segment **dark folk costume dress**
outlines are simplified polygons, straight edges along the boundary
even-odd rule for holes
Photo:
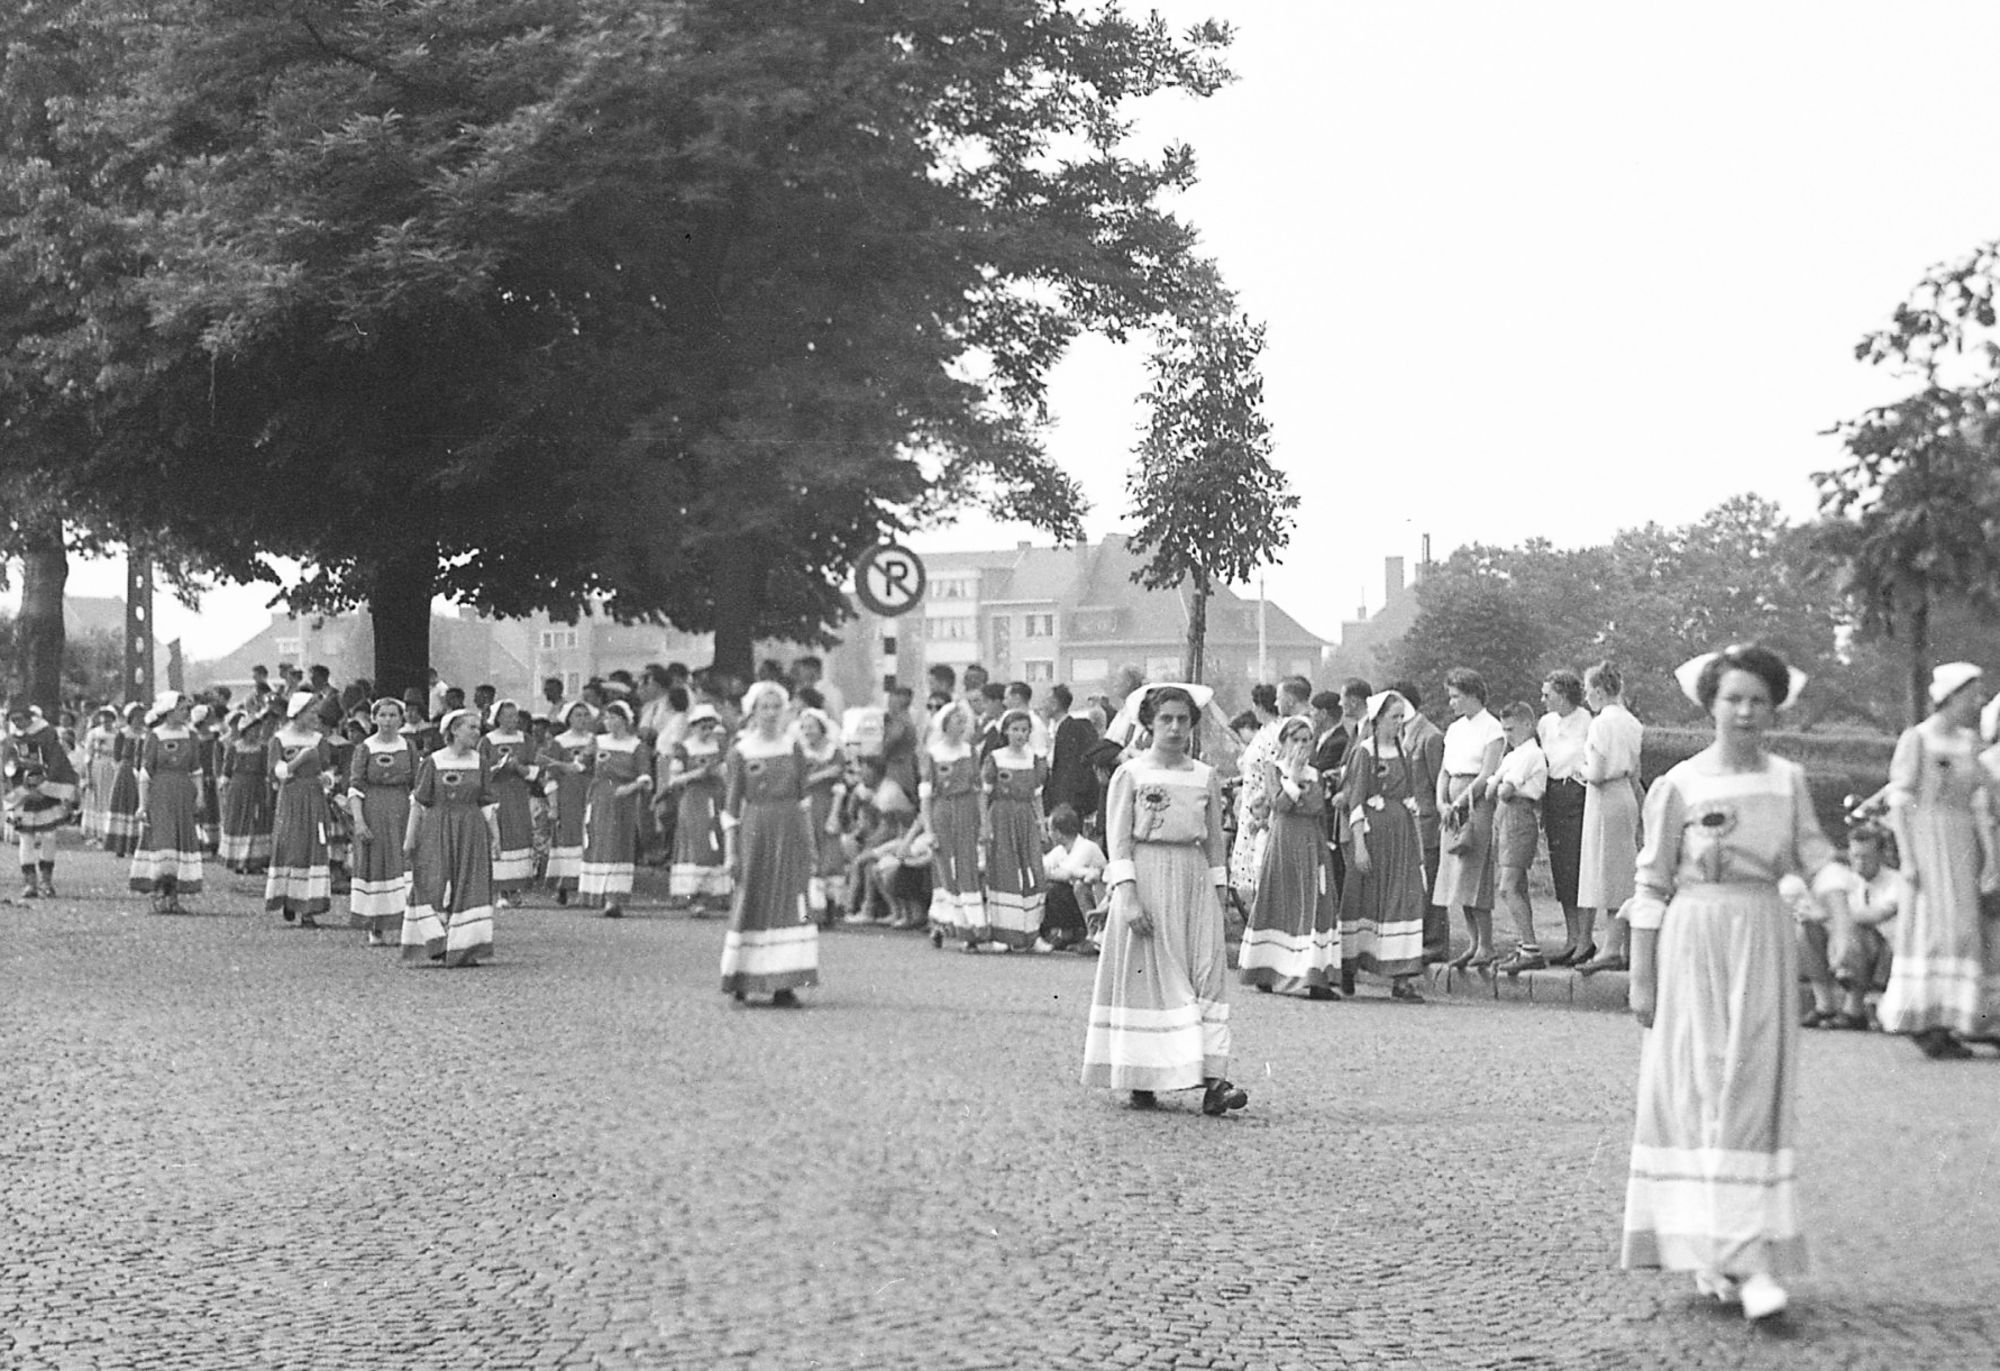
[[[531,743],[525,735],[517,730],[506,733],[489,731],[481,741],[481,751],[487,763],[489,785],[497,803],[500,846],[495,855],[493,879],[497,892],[508,894],[526,889],[533,882],[535,863],[531,786],[540,773]]]
[[[268,771],[267,742],[260,733],[252,733],[222,746],[222,792],[223,822],[219,854],[229,871],[261,875],[269,866],[272,849],[274,797]]]
[[[1772,756],[1758,772],[1729,772],[1704,753],[1680,763],[1652,786],[1645,807],[1646,849],[1638,860],[1636,897],[1629,908],[1634,929],[1658,929],[1656,1012],[1641,1051],[1636,1122],[1624,1217],[1623,1266],[1721,1272],[1736,1277],[1802,1271],[1806,1259],[1795,1208],[1793,1140],[1800,1028],[1795,923],[1777,887],[1781,876],[1799,873],[1822,890],[1835,888],[1841,872],[1829,869],[1834,849],[1818,828],[1802,767]]]
[[[1047,781],[1047,764],[1039,757],[1003,748],[989,754],[982,766],[982,782],[987,795],[987,841],[983,907],[988,938],[1011,949],[1031,948],[1039,938],[1048,888],[1042,858],[1040,791]]]
[[[483,810],[493,803],[483,758],[477,749],[460,757],[446,747],[422,760],[412,800],[419,810],[408,907],[402,924],[401,943],[406,962],[441,961],[448,967],[471,966],[491,955],[493,940],[493,894],[491,837]]]
[[[930,906],[930,923],[933,935],[975,943],[987,941],[989,931],[979,876],[980,812],[978,753],[967,743],[955,749],[939,743],[923,755],[919,795],[928,800],[933,856],[933,889]]]
[[[615,791],[640,779],[650,783],[654,759],[652,749],[635,734],[619,738],[608,734],[597,737],[584,821],[584,841],[578,889],[585,904],[607,908],[620,905],[632,892],[635,878],[640,811],[645,802],[646,788],[620,796]]]
[[[380,935],[400,930],[407,908],[410,880],[403,847],[417,766],[416,752],[402,736],[386,744],[373,735],[356,745],[350,761],[347,796],[358,804],[371,837],[364,842],[356,832],[350,896],[350,924]]]
[[[114,743],[115,774],[109,796],[105,838],[105,849],[115,856],[130,857],[140,849],[139,789],[136,774],[141,750],[147,738],[147,733],[127,728],[120,731]]]
[[[1418,973],[1423,967],[1423,926],[1426,903],[1421,840],[1414,808],[1413,769],[1407,756],[1398,749],[1385,758],[1376,755],[1374,739],[1362,739],[1349,754],[1339,800],[1349,834],[1365,840],[1371,869],[1362,874],[1350,858],[1342,891],[1340,920],[1343,965],[1391,977]]]
[[[670,896],[677,901],[727,899],[731,892],[730,872],[725,868],[720,817],[726,792],[725,755],[719,746],[683,743],[675,746],[668,777],[689,776],[679,787],[669,881]]]
[[[1223,909],[1219,889],[1227,880],[1220,785],[1212,768],[1195,760],[1166,768],[1141,755],[1124,763],[1113,776],[1106,799],[1107,882],[1135,881],[1138,904],[1151,917],[1153,933],[1141,937],[1115,912],[1104,931],[1089,1016],[1082,1084],[1124,1090],[1160,1091],[1201,1087],[1206,1079],[1225,1077],[1231,1049]]]
[[[222,743],[214,733],[196,732],[200,764],[197,785],[197,827],[201,850],[206,855],[219,855],[221,822],[220,775]]]
[[[546,874],[549,885],[558,892],[573,893],[579,889],[585,838],[584,818],[595,760],[595,734],[565,731],[549,741],[541,758],[545,790],[553,804],[552,829]]]
[[[137,770],[146,776],[146,799],[139,848],[132,857],[128,883],[133,891],[165,898],[201,892],[203,884],[202,857],[198,826],[199,775],[202,758],[201,740],[186,729],[156,730],[141,744]]]
[[[265,900],[267,911],[280,913],[286,922],[311,923],[330,909],[332,888],[329,848],[328,804],[325,780],[332,775],[332,749],[324,738],[281,731],[272,737],[267,749],[267,766],[276,790],[274,806],[273,853],[266,881]]]
[[[1300,785],[1267,761],[1264,792],[1270,804],[1269,828],[1239,955],[1240,978],[1244,983],[1289,992],[1336,985],[1342,961],[1339,903],[1331,856],[1326,844],[1328,804],[1318,771],[1307,767]]]
[[[808,892],[816,852],[808,826],[805,785],[808,763],[797,745],[788,739],[766,740],[745,733],[734,742],[727,757],[726,822],[734,827],[740,879],[736,884],[721,963],[721,990],[730,994],[767,993],[818,985],[818,928],[809,915]]]
[[[836,832],[828,832],[843,793],[841,755],[838,746],[829,744],[817,755],[805,752],[807,767],[808,827],[815,853],[813,876],[809,888],[809,903],[816,917],[825,922],[835,915],[833,893],[837,890],[846,870],[846,857]]]

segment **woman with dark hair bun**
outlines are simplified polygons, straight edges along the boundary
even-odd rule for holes
[[[1137,706],[1137,722],[1151,734],[1151,747],[1117,768],[1107,797],[1108,883],[1113,889],[1092,998],[1082,1077],[1084,1085],[1129,1090],[1133,1108],[1154,1109],[1161,1090],[1203,1089],[1202,1113],[1216,1116],[1247,1105],[1248,1096],[1224,1077],[1231,1051],[1222,896],[1226,888],[1219,784],[1213,769],[1189,755],[1200,705],[1193,690],[1178,686],[1150,686]]]
[[[1778,705],[1795,693],[1791,674],[1774,653],[1751,646],[1695,658],[1676,673],[1685,692],[1712,715],[1716,741],[1657,780],[1645,801],[1647,844],[1638,861],[1631,903],[1631,1009],[1647,1032],[1642,1045],[1635,1127],[1623,1226],[1623,1266],[1692,1271],[1698,1292],[1740,1307],[1753,1322],[1782,1312],[1788,1299],[1779,1278],[1806,1265],[1795,1207],[1794,1148],[1799,1034],[1797,945],[1793,919],[1778,884],[1786,875],[1804,875],[1840,922],[1845,920],[1846,876],[1818,825],[1802,767],[1768,753],[1764,743]]]

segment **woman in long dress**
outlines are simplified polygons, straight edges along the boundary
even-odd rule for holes
[[[145,705],[135,702],[125,706],[121,727],[114,741],[114,775],[107,804],[105,848],[111,855],[129,858],[139,850],[141,829],[140,800],[137,772],[141,751],[148,735],[143,725]]]
[[[566,905],[579,888],[585,838],[584,821],[595,758],[595,711],[587,703],[579,702],[565,710],[564,730],[547,741],[540,759],[545,791],[553,803],[550,845],[546,874],[558,905]]]
[[[747,723],[728,751],[728,784],[723,819],[728,866],[734,877],[732,907],[721,962],[721,989],[741,1002],[749,993],[770,994],[775,1007],[796,1005],[796,989],[818,985],[818,928],[810,916],[808,896],[815,851],[807,816],[806,778],[809,764],[797,742],[787,736],[782,724],[787,692],[773,681],[753,683],[742,702]]]
[[[1110,781],[1106,826],[1110,860],[1104,876],[1113,889],[1092,996],[1082,1075],[1083,1085],[1129,1090],[1133,1108],[1153,1109],[1162,1090],[1203,1089],[1201,1112],[1214,1116],[1245,1107],[1249,1096],[1225,1077],[1233,1047],[1229,1019],[1223,902],[1229,881],[1222,829],[1222,792],[1213,768],[1189,756],[1199,714],[1194,688],[1175,685],[1146,686],[1136,711],[1138,723],[1152,734],[1149,747],[1120,766]]]
[[[604,918],[622,917],[624,901],[631,896],[636,869],[639,813],[653,784],[653,751],[634,730],[634,717],[629,705],[619,699],[606,705],[603,716],[607,730],[597,738],[593,752],[593,775],[586,803],[584,848],[579,877],[580,898],[583,904],[601,909]]]
[[[330,911],[332,890],[327,796],[334,775],[332,749],[321,733],[317,697],[310,691],[298,691],[287,702],[285,722],[272,737],[267,749],[267,770],[275,787],[272,860],[266,876],[265,909],[302,928],[318,927],[318,917]]]
[[[920,760],[919,802],[921,831],[931,836],[933,856],[933,888],[930,906],[930,939],[939,948],[947,938],[959,941],[969,953],[989,936],[979,873],[980,816],[979,759],[969,740],[972,727],[971,708],[962,701],[953,701],[933,716],[930,739]]]
[[[1041,793],[1049,775],[1046,760],[1031,751],[1032,719],[1025,709],[1012,709],[1002,716],[999,727],[1006,742],[988,755],[981,768],[985,854],[983,908],[989,939],[1011,950],[1030,950],[1039,938],[1048,891],[1043,861]]]
[[[417,754],[401,730],[405,716],[401,702],[391,696],[376,700],[370,713],[376,730],[355,747],[347,773],[346,806],[350,816],[355,847],[349,902],[350,923],[366,929],[368,946],[389,946],[391,932],[400,933],[408,905],[410,877],[403,845],[418,762]]]
[[[503,699],[496,702],[492,711],[493,725],[482,740],[481,749],[487,763],[488,782],[497,803],[499,844],[494,856],[493,875],[497,907],[506,908],[512,896],[527,889],[534,879],[535,857],[531,790],[540,773],[535,749],[521,728],[520,710],[515,700]]]
[[[93,845],[103,846],[107,836],[110,796],[119,771],[115,754],[117,739],[117,712],[106,707],[97,710],[84,739],[85,758],[82,773],[81,831],[84,838]]]
[[[1347,873],[1340,902],[1344,989],[1352,990],[1352,973],[1362,969],[1390,978],[1392,999],[1418,1003],[1424,998],[1413,982],[1423,966],[1423,927],[1426,904],[1422,841],[1418,825],[1414,767],[1401,742],[1408,710],[1402,695],[1392,691],[1370,696],[1362,731],[1349,753],[1338,801],[1344,822]]]
[[[1286,720],[1279,731],[1275,753],[1264,762],[1263,790],[1269,805],[1269,835],[1255,886],[1239,956],[1240,980],[1263,991],[1305,992],[1312,999],[1334,999],[1342,961],[1339,903],[1326,836],[1327,799],[1318,770],[1311,765],[1312,722],[1300,715]]]
[[[197,796],[196,801],[197,829],[201,852],[206,856],[219,856],[221,827],[220,774],[221,762],[221,746],[219,724],[208,705],[196,705],[190,713],[190,726],[195,738],[198,756]]]
[[[1802,682],[1767,648],[1736,646],[1686,662],[1678,672],[1683,688],[1715,720],[1715,742],[1656,781],[1646,802],[1647,847],[1637,862],[1636,894],[1630,905],[1631,1007],[1643,1028],[1635,1129],[1623,1227],[1622,1265],[1694,1272],[1698,1291],[1741,1305],[1752,1320],[1784,1309],[1787,1296],[1778,1278],[1805,1267],[1805,1252],[1796,1216],[1794,1148],[1799,1027],[1796,934],[1778,882],[1789,873],[1805,877],[1842,921],[1845,896],[1833,847],[1818,827],[1802,767],[1766,752],[1763,735]]]
[[[491,955],[493,944],[492,854],[496,846],[497,807],[487,782],[486,765],[479,745],[480,721],[476,711],[460,709],[440,721],[446,745],[422,760],[402,841],[411,868],[411,887],[400,939],[405,962],[441,961],[447,968],[472,966]]]
[[[836,815],[844,790],[845,765],[838,731],[827,712],[809,706],[800,712],[794,727],[808,768],[806,779],[809,829],[815,848],[814,870],[809,889],[809,903],[816,920],[827,926],[840,914],[834,895],[846,871],[846,857],[839,840]]]
[[[1978,667],[1960,662],[1936,667],[1930,689],[1934,712],[1901,736],[1891,760],[1889,820],[1901,851],[1906,901],[1896,924],[1889,985],[1877,1009],[1884,1030],[1911,1036],[1920,1050],[1933,1059],[1970,1056],[1963,1038],[1988,1036],[2000,1007],[2000,928],[1981,916],[1979,901],[1983,845],[1977,797],[1984,792],[1988,808],[2000,804],[2000,784],[1978,760],[1979,742],[1974,728],[1985,690]]]
[[[199,894],[204,883],[197,817],[201,755],[199,740],[189,727],[190,703],[177,691],[162,692],[147,716],[150,732],[141,746],[135,772],[140,794],[141,846],[132,858],[128,881],[132,890],[149,896],[154,913],[182,913],[181,896]]]
[[[1637,783],[1644,729],[1622,702],[1622,673],[1610,662],[1602,662],[1585,672],[1586,702],[1595,714],[1586,737],[1584,767],[1586,793],[1578,891],[1579,934],[1585,954],[1592,952],[1596,914],[1601,911],[1608,922],[1602,955],[1579,955],[1572,963],[1578,971],[1627,970],[1629,963],[1623,946],[1625,929],[1615,914],[1633,894],[1640,811]]]
[[[231,725],[221,743],[222,796],[223,820],[219,854],[228,870],[244,874],[265,874],[271,858],[273,822],[273,793],[269,776],[267,749],[272,725],[267,714],[246,715],[240,711],[231,717]]]
[[[697,705],[688,715],[686,734],[674,748],[669,761],[666,784],[676,797],[674,832],[669,877],[669,902],[690,909],[699,917],[711,906],[730,899],[730,874],[726,866],[720,817],[726,790],[726,728],[718,711],[711,703]]]

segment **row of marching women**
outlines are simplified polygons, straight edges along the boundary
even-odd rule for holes
[[[933,887],[930,908],[930,937],[936,946],[955,940],[968,952],[990,949],[1015,951],[1033,948],[1042,937],[1047,886],[1043,855],[1041,795],[1049,764],[1031,749],[1032,717],[1020,708],[1001,716],[997,745],[983,750],[972,741],[973,713],[964,701],[945,704],[933,720],[918,787],[921,831],[929,835],[933,854]]]

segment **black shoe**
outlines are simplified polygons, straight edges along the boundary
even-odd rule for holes
[[[555,893],[555,901],[558,906],[566,906],[569,901],[569,891],[565,888],[559,888]]]
[[[1218,1078],[1208,1084],[1204,1092],[1201,1108],[1203,1115],[1220,1116],[1231,1110],[1239,1110],[1248,1105],[1248,1093],[1225,1079]]]
[[[929,935],[929,939],[933,947],[937,949],[941,949],[944,941],[944,935],[942,929],[932,929]]]
[[[1155,1092],[1148,1090],[1132,1090],[1130,1094],[1130,1107],[1136,1110],[1155,1110],[1158,1106],[1158,1100]]]
[[[1351,969],[1343,969],[1340,974],[1340,991],[1345,996],[1353,996],[1355,992],[1355,972]]]
[[[795,1007],[800,1003],[794,991],[785,987],[774,992],[771,1004],[775,1007],[786,1008]]]
[[[602,917],[613,919],[622,918],[623,914],[622,907],[616,904],[608,904],[603,908]]]
[[[1571,945],[1564,948],[1558,952],[1547,956],[1546,960],[1550,967],[1570,967],[1577,959],[1578,953],[1587,950]]]
[[[1572,969],[1580,974],[1588,975],[1606,971],[1625,972],[1629,971],[1629,960],[1624,954],[1607,953],[1598,955],[1588,960],[1574,964]]]
[[[1309,987],[1307,991],[1307,999],[1318,1001],[1337,1001],[1340,997],[1331,986],[1315,985]]]
[[[1550,961],[1539,953],[1528,954],[1518,950],[1495,968],[1498,973],[1514,976],[1530,970],[1548,969]]]

